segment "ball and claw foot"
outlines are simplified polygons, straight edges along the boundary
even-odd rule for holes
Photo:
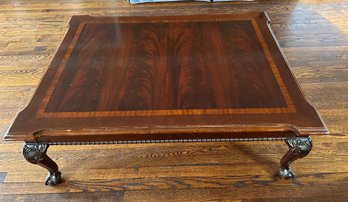
[[[280,164],[281,166],[279,172],[279,176],[284,179],[287,179],[294,178],[294,174],[290,168],[290,164],[297,159],[302,158],[308,155],[308,154],[311,150],[312,146],[312,139],[308,136],[290,136],[292,137],[287,137],[285,141],[288,146],[289,146],[289,150],[284,156],[281,160]]]
[[[290,168],[280,168],[279,172],[279,176],[283,179],[289,179],[294,178],[294,174]]]
[[[50,173],[46,176],[45,183],[45,185],[54,186],[59,184],[61,180],[61,172],[57,172],[55,173],[50,174],[52,173]]]
[[[23,154],[25,159],[29,162],[33,164],[36,164],[48,170],[50,172],[49,173],[45,180],[45,185],[56,186],[54,185],[60,184],[59,183],[61,179],[61,173],[59,172],[57,164],[49,157],[48,157],[46,153],[49,146],[48,144],[32,143],[25,143],[23,146]]]

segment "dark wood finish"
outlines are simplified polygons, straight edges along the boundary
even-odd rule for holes
[[[67,28],[65,23],[75,14],[104,15],[155,15],[234,13],[248,11],[263,10],[267,11],[272,21],[272,28],[308,101],[313,104],[320,113],[331,132],[330,136],[313,136],[314,146],[310,154],[304,159],[300,159],[293,164],[297,177],[293,180],[285,181],[273,176],[278,162],[286,148],[281,142],[205,143],[147,144],[79,146],[51,146],[48,152],[49,156],[56,160],[65,176],[62,184],[53,188],[42,186],[42,180],[46,174],[42,168],[24,162],[21,154],[22,142],[2,142],[0,149],[0,170],[5,176],[4,182],[0,184],[0,201],[26,200],[53,201],[64,200],[81,201],[116,200],[114,190],[124,194],[124,201],[191,201],[208,200],[271,201],[345,201],[348,195],[348,164],[347,160],[348,138],[347,82],[348,76],[348,28],[346,24],[348,3],[340,0],[314,1],[269,1],[263,0],[250,3],[165,3],[133,6],[123,0],[79,1],[64,0],[56,1],[38,0],[34,2],[3,0],[0,7],[0,55],[0,130],[3,137],[19,111],[23,109],[27,104],[53,57]]]
[[[314,109],[304,98],[277,44],[269,27],[269,19],[265,13],[234,14],[234,15],[139,17],[106,17],[74,16],[70,21],[70,28],[65,37],[31,102],[18,116],[5,138],[7,140],[20,140],[28,142],[47,142],[116,141],[186,139],[284,137],[292,135],[326,134],[327,129]]]
[[[23,149],[23,154],[25,159],[29,162],[33,164],[36,164],[48,170],[49,171],[48,175],[45,180],[45,184],[48,185],[57,185],[60,181],[61,177],[61,173],[59,172],[57,164],[49,157],[48,157],[46,153],[49,146],[50,145],[44,144],[24,144]]]
[[[309,137],[287,137],[286,140],[287,145],[289,146],[289,150],[284,156],[281,160],[280,163],[281,167],[280,168],[280,177],[284,178],[285,179],[294,178],[294,174],[291,169],[290,167],[290,163],[300,158],[302,158],[309,154],[312,148],[312,139]]]
[[[18,116],[4,140],[21,140],[27,142],[23,149],[24,156],[29,162],[40,165],[49,171],[45,185],[58,185],[61,175],[56,164],[45,154],[49,144],[108,143],[158,142],[172,140],[203,141],[268,138],[273,139],[286,137],[290,149],[281,162],[280,176],[287,179],[295,177],[288,165],[293,161],[308,154],[311,147],[306,147],[302,140],[311,140],[307,136],[311,134],[327,134],[327,130],[314,108],[306,102],[281,53],[269,27],[270,21],[265,13],[246,13],[248,14],[147,17],[106,17],[74,16],[70,21],[70,28],[65,37],[31,102]]]

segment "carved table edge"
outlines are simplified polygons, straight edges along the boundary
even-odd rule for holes
[[[186,143],[195,142],[232,142],[253,141],[283,141],[287,138],[285,137],[271,137],[267,138],[222,138],[200,139],[179,139],[157,140],[133,140],[121,141],[123,140],[117,141],[99,141],[73,142],[75,141],[67,142],[26,142],[26,144],[38,144],[59,145],[89,145],[110,144],[135,144],[156,143],[183,143],[188,142]]]

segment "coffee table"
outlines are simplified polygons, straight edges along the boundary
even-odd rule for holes
[[[270,21],[266,13],[248,13],[223,15],[113,17],[73,16],[70,21],[70,27],[57,52],[30,103],[17,117],[4,138],[9,141],[24,141],[23,152],[25,159],[46,168],[49,172],[45,182],[48,186],[59,184],[61,176],[56,163],[45,154],[49,145],[66,144],[115,144],[179,142],[279,140],[285,140],[290,149],[280,161],[280,177],[290,178],[295,177],[289,166],[291,162],[308,154],[312,146],[310,135],[328,134],[328,131],[317,112],[305,99],[284,57],[270,28]]]

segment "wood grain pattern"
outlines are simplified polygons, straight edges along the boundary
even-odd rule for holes
[[[0,3],[0,132],[3,136],[13,121],[17,113],[25,107],[52,59],[67,28],[66,23],[72,15],[144,15],[148,14],[171,15],[182,13],[189,14],[238,13],[246,11],[267,11],[272,21],[272,28],[306,97],[320,112],[332,135],[313,137],[314,145],[312,152],[306,159],[295,162],[293,166],[297,173],[297,179],[288,181],[272,178],[274,169],[287,147],[282,143],[230,143],[166,144],[157,149],[154,144],[136,145],[63,146],[51,147],[49,153],[67,174],[62,185],[54,188],[43,186],[42,181],[46,174],[43,169],[27,164],[20,153],[21,143],[2,143],[0,147],[0,172],[7,173],[3,183],[0,183],[0,201],[27,200],[47,201],[51,193],[61,193],[51,199],[78,201],[82,198],[90,202],[88,195],[98,196],[102,200],[114,199],[115,193],[111,191],[117,189],[124,193],[124,201],[281,201],[346,201],[348,185],[347,159],[348,143],[348,102],[347,63],[348,28],[346,24],[348,9],[347,2],[338,0],[313,1],[309,0],[289,1],[258,1],[250,3],[222,3],[217,4],[195,3],[152,4],[136,6],[128,5],[126,1],[118,1],[101,0],[97,2],[90,0],[82,1],[62,0],[58,1],[37,0],[33,2],[5,0]],[[109,168],[129,168],[130,174],[114,176],[115,171]],[[168,169],[158,178],[155,171],[162,165],[168,165]],[[155,164],[139,175],[138,170],[151,163]],[[262,166],[260,175],[255,175],[255,169],[254,165]],[[198,172],[194,172],[198,164],[202,165]],[[192,174],[191,178],[184,176],[185,172]],[[144,188],[140,190],[130,189],[137,186]],[[325,18],[320,14],[328,14],[330,18]],[[225,165],[223,173],[219,168]],[[75,195],[70,192],[78,192],[82,194]],[[23,176],[27,177],[31,180],[23,180]],[[331,21],[339,22],[334,25]],[[171,169],[174,164],[179,165]],[[232,157],[231,153],[237,154]]]
[[[200,139],[213,138],[284,137],[291,132],[301,135],[324,134],[328,132],[316,111],[304,98],[269,27],[269,19],[265,13],[256,12],[234,15],[206,15],[175,16],[107,17],[73,16],[69,23],[70,27],[48,70],[29,105],[20,114],[4,139],[15,140],[50,142],[116,141],[135,140]],[[217,132],[212,131],[208,128],[215,128]]]
[[[70,112],[115,111],[161,110],[176,109],[216,109],[239,108],[270,108],[285,107],[286,104],[270,68],[263,52],[252,25],[249,21],[215,22],[203,23],[205,22],[147,23],[135,24],[129,23],[109,23],[97,19],[96,23],[84,23],[81,34],[77,33],[79,39],[76,43],[71,53],[47,106],[44,112]],[[247,43],[240,44],[241,40]],[[254,102],[250,97],[258,101]],[[269,78],[264,80],[258,78]]]
[[[81,192],[62,194],[62,193],[40,194],[31,194],[17,195],[13,194],[5,195],[1,195],[0,198],[1,201],[43,201],[52,202],[59,201],[63,199],[69,201],[77,201],[81,202],[86,201],[98,201],[102,198],[105,201],[123,201],[123,193],[119,191],[111,191],[106,193],[104,192],[91,192],[89,193]]]

